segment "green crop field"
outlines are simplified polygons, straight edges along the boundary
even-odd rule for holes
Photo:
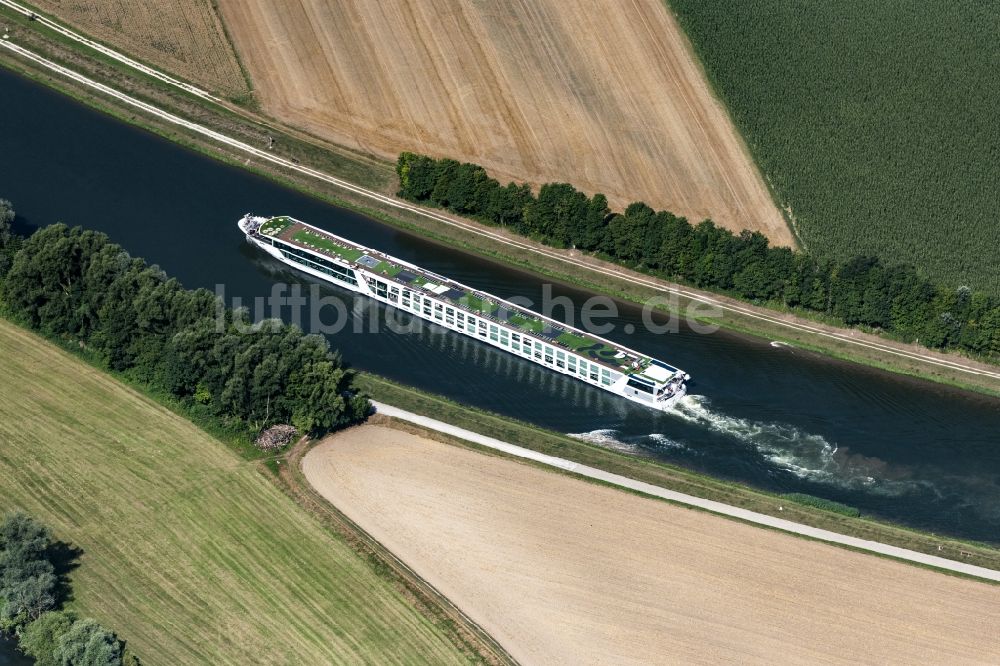
[[[858,253],[875,253],[890,261],[914,263],[942,285],[965,285],[1000,295],[1000,74],[1000,4],[978,0],[869,2],[864,0],[668,0],[782,205],[790,208],[805,246],[819,256],[839,258]]]
[[[74,607],[118,631],[148,664],[461,663],[465,660],[436,626],[419,614],[394,587],[342,541],[328,533],[245,460],[185,420],[26,331],[0,321],[0,509],[20,507],[54,528],[55,536],[84,550],[79,566],[73,573]]]

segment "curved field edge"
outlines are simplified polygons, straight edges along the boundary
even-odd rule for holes
[[[568,180],[590,194],[602,191],[616,208],[638,199],[699,221],[707,217],[734,231],[746,228],[763,232],[775,245],[795,245],[794,237],[721,103],[714,97],[679,26],[659,0],[597,0],[581,12],[579,5],[555,0],[479,3],[468,0],[404,0],[382,4],[355,0],[296,0],[284,3],[219,1],[220,13],[253,78],[261,108],[285,122],[346,145],[389,158],[407,150],[480,163],[500,179],[536,184]]]
[[[443,421],[499,440],[673,490],[797,522],[806,525],[993,569],[1000,570],[1000,549],[990,545],[970,542],[927,533],[864,516],[857,518],[791,502],[779,495],[734,482],[725,481],[669,464],[615,451],[552,431],[486,411],[453,402],[444,397],[399,384],[388,379],[368,373],[358,373],[355,384],[375,399],[402,409]],[[492,451],[460,439],[397,421],[393,427],[412,430],[439,440],[494,454]]]
[[[440,628],[419,613],[396,589],[340,539],[333,537],[247,462],[189,422],[40,338],[0,319],[0,441],[0,503],[7,508],[22,508],[52,526],[56,536],[84,550],[79,567],[73,573],[74,607],[116,628],[149,663],[353,663],[468,662]]]
[[[937,653],[974,659],[995,644],[994,628],[983,613],[995,603],[997,588],[941,575],[881,558],[874,558],[634,495],[497,456],[465,451],[391,428],[369,424],[337,433],[302,459],[305,476],[323,494],[478,617],[525,662],[640,662],[655,654],[698,654],[718,662],[746,656],[802,652],[790,661],[832,657]],[[921,626],[919,639],[898,630]],[[828,611],[841,619],[834,626],[822,614]]]
[[[642,302],[660,292],[595,272],[586,265],[572,266],[514,248],[498,246],[477,234],[387,206],[336,187],[266,163],[252,163],[233,151],[132,109],[34,66],[0,51],[0,63],[19,73],[123,121],[143,128],[214,159],[242,168],[331,204],[341,206],[437,242],[571,284],[633,302]],[[865,348],[854,344],[728,311],[721,318],[713,317],[712,321],[724,327],[766,339],[779,340],[840,359],[996,396],[999,390],[994,381]],[[342,154],[333,155],[270,126],[278,140],[276,152],[357,183],[374,177],[384,184],[383,170],[360,158],[356,159]],[[152,98],[164,108],[193,115],[216,130],[231,131],[234,127],[230,113],[198,102],[182,94],[170,94],[155,82],[138,77],[128,80],[130,85],[142,87],[142,98]],[[122,68],[113,65],[111,70],[79,46],[38,36],[30,43],[38,52],[72,62],[74,67],[98,79],[123,78]],[[741,304],[768,316],[815,325],[825,330],[845,332],[862,340],[892,345],[891,339],[824,324],[821,319]],[[899,343],[899,349],[916,351],[933,358],[964,360],[962,356],[937,354]],[[692,300],[682,297],[677,308],[688,308]],[[705,295],[724,302],[730,299],[702,290]],[[462,221],[470,228],[480,228],[476,222]],[[623,275],[631,275],[630,271],[619,269]]]
[[[1000,47],[994,36],[1000,31],[1000,12],[994,4],[965,0],[949,3],[928,3],[917,0],[873,4],[860,1],[794,3],[788,0],[721,1],[665,0],[689,37],[713,85],[726,106],[782,206],[791,213],[803,243],[816,254],[840,260],[862,252],[920,267],[937,282],[1000,294],[1000,228],[994,223],[1000,203],[1000,163],[994,158],[1000,146],[1000,128],[994,120],[1000,101],[1000,80],[994,75]]]

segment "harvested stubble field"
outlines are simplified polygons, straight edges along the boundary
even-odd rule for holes
[[[195,426],[26,331],[0,320],[0,512],[19,506],[54,528],[55,536],[84,550],[79,566],[72,574],[75,608],[121,633],[147,664],[188,664],[467,663],[450,642],[344,542],[334,538],[247,462]]]
[[[235,97],[247,94],[247,85],[234,51],[212,2],[208,0],[176,0],[153,2],[146,0],[31,0],[36,7],[92,37],[120,49],[153,65],[227,96]]]
[[[586,191],[606,193],[614,208],[638,199],[699,221],[707,216],[730,229],[761,229],[775,244],[792,244],[791,234],[721,105],[713,96],[683,34],[661,0],[638,0],[473,2],[469,0],[291,0],[279,4],[265,0],[221,0],[220,11],[253,79],[259,103],[275,117],[346,145],[391,158],[404,150],[477,162],[498,178],[538,183],[565,180]]]
[[[523,663],[840,663],[987,662],[1000,651],[994,619],[1000,588],[814,542],[630,494],[510,460],[444,444],[390,427],[367,425],[340,432],[309,452],[301,463],[307,479],[325,497],[465,611]]]

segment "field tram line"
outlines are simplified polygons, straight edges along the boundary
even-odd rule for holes
[[[273,458],[282,463],[275,484],[304,509],[346,540],[349,546],[372,563],[377,569],[383,568],[400,591],[415,604],[417,608],[434,622],[443,620],[452,626],[451,635],[458,640],[458,647],[467,654],[472,653],[480,662],[496,666],[517,666],[519,662],[483,628],[443,594],[336,507],[313,490],[301,472],[301,459],[318,441],[305,436],[293,445],[285,455]],[[272,476],[270,470],[262,469],[261,473]]]

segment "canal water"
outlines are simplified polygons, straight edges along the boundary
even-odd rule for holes
[[[644,328],[639,308],[619,303],[612,339],[686,369],[693,377],[690,395],[675,413],[657,413],[429,324],[416,333],[395,332],[386,326],[386,308],[325,286],[321,293],[346,302],[345,330],[327,336],[351,365],[457,400],[638,455],[646,455],[720,477],[779,492],[803,492],[843,502],[875,515],[935,532],[1000,543],[1000,401],[841,362],[755,338],[726,332],[699,334],[682,325],[677,333],[653,334]],[[270,294],[274,282],[301,284],[308,291],[310,279],[282,266],[245,243],[234,223],[243,213],[288,214],[497,295],[542,301],[543,279],[446,248],[268,182],[245,171],[223,165],[90,110],[60,95],[0,70],[0,196],[13,200],[25,231],[59,221],[101,230],[134,254],[158,265],[190,287],[223,288],[228,303],[238,296],[245,305]],[[552,294],[582,304],[592,295],[568,286],[551,285]],[[339,319],[334,307],[320,313],[328,324]],[[302,314],[307,325],[313,313],[307,305]]]
[[[34,663],[34,660],[18,651],[17,646],[16,639],[6,637],[0,634],[0,666],[29,666]]]

